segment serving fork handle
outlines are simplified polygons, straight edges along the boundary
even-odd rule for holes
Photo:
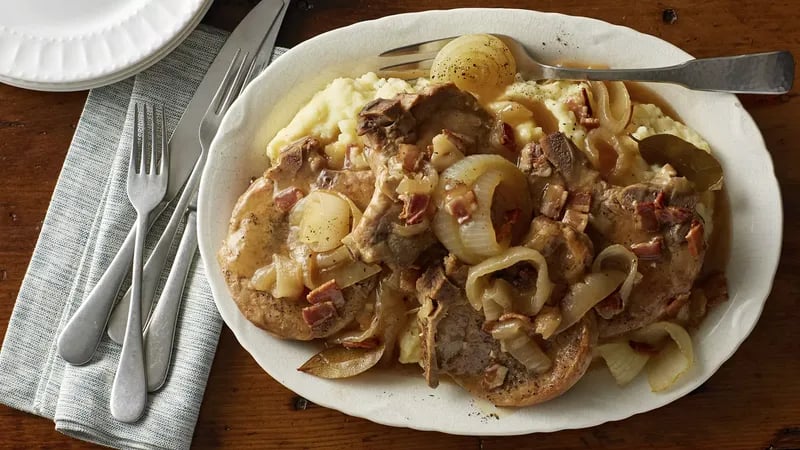
[[[577,69],[549,66],[532,67],[531,70],[537,72],[534,77],[538,79],[559,79],[623,81],[667,82],[679,84],[691,89],[698,90],[736,93],[767,94],[785,93],[791,89],[794,78],[794,60],[790,52],[786,51],[771,52],[725,57],[694,59],[678,65],[659,68],[637,69]]]

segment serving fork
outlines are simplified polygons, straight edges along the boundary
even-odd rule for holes
[[[189,183],[187,194],[191,196],[185,212],[186,225],[170,272],[144,332],[145,355],[148,391],[157,391],[166,380],[170,364],[179,310],[186,278],[197,247],[196,218],[197,183]],[[237,49],[222,82],[216,92],[201,122],[199,129],[199,137],[203,158],[207,157],[211,142],[216,134],[223,117],[232,103],[256,73],[256,58],[251,58],[248,52]],[[190,182],[195,177],[193,172]]]
[[[794,59],[789,51],[779,51],[724,57],[693,59],[677,65],[657,68],[625,69],[577,69],[543,64],[536,60],[526,48],[512,37],[492,33],[506,44],[516,61],[517,69],[525,80],[563,79],[572,80],[627,81],[661,82],[678,84],[693,90],[762,94],[784,94],[791,89],[794,78]],[[379,54],[379,76],[411,79],[427,75],[437,53],[455,37],[422,42],[393,49]]]
[[[146,380],[144,364],[141,303],[143,253],[149,214],[163,199],[167,190],[169,174],[169,156],[165,133],[165,124],[163,107],[160,112],[161,122],[157,132],[155,124],[156,111],[146,104],[142,106],[144,127],[141,138],[138,138],[139,118],[139,104],[134,104],[134,142],[130,157],[127,180],[127,192],[130,201],[137,213],[136,230],[132,271],[132,293],[124,342],[118,366],[111,389],[110,408],[113,417],[123,422],[135,422],[143,413],[147,398]],[[150,137],[149,156],[147,152],[147,136],[148,128]],[[159,134],[160,145],[156,145],[156,134]]]

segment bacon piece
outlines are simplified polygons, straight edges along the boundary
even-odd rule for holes
[[[492,130],[490,137],[492,145],[496,147],[503,147],[510,151],[515,152],[516,150],[516,145],[513,127],[507,123],[498,120]]]
[[[406,225],[412,225],[422,222],[424,215],[428,208],[430,201],[430,196],[425,194],[418,194],[405,195],[400,195],[399,197],[403,202],[403,209],[398,218],[405,221]]]
[[[659,224],[655,212],[655,204],[651,202],[636,203],[637,224],[640,229],[650,232],[656,232],[659,228]]]
[[[312,304],[318,304],[324,302],[332,302],[333,305],[340,308],[346,304],[341,290],[338,286],[335,280],[329,280],[308,293],[306,297],[307,301]]]
[[[567,209],[563,217],[562,222],[568,225],[577,231],[584,232],[588,223],[588,214],[583,212],[578,211],[573,209]]]
[[[616,291],[595,305],[594,308],[598,315],[607,320],[609,320],[624,310],[624,304],[620,292]]]
[[[487,389],[493,389],[502,386],[504,383],[508,372],[508,368],[502,365],[495,363],[486,368],[484,372],[484,376],[482,382],[483,387]]]
[[[583,102],[570,99],[565,103],[573,113],[580,124],[584,126],[588,129],[599,127],[600,123],[599,118],[594,118],[589,100],[588,94],[585,88],[582,91]]]
[[[588,116],[589,117],[593,117],[593,110],[592,110],[588,92],[586,88],[582,88],[581,91],[585,107],[588,109],[586,109]]]
[[[291,210],[292,208],[304,195],[303,191],[293,186],[284,189],[275,194],[273,198],[276,206],[280,211],[285,213]]]
[[[586,191],[582,191],[580,192],[575,192],[570,194],[567,206],[568,209],[576,210],[576,211],[584,213],[588,213],[590,212],[592,197],[590,192]]]
[[[356,348],[365,349],[372,349],[376,347],[379,343],[378,339],[374,337],[368,338],[360,342],[342,342],[342,346],[349,349],[358,349]]]
[[[544,154],[541,146],[537,143],[528,143],[521,149],[517,164],[520,170],[528,175],[542,177],[549,177],[552,173],[552,167]]]
[[[512,231],[514,225],[518,222],[521,215],[521,210],[518,208],[514,208],[516,209],[509,210],[504,213],[504,220],[502,224],[499,228],[496,233],[496,240],[501,243],[511,236]]]
[[[326,301],[321,303],[317,303],[302,309],[302,315],[305,322],[312,328],[321,324],[333,317],[339,315],[332,301]]]
[[[560,215],[563,207],[566,202],[568,195],[568,193],[563,186],[556,184],[548,184],[545,188],[542,197],[542,202],[540,208],[540,212],[544,215],[553,219],[557,219]]]
[[[697,220],[693,220],[689,231],[685,237],[687,241],[689,251],[692,256],[698,257],[703,250],[705,245],[704,238],[704,232],[702,223]]]
[[[403,169],[408,172],[414,172],[419,169],[419,165],[423,158],[423,154],[416,145],[406,144],[400,144],[398,151],[398,156],[402,164]]]
[[[660,224],[664,225],[664,224],[668,225],[681,224],[686,222],[693,217],[691,210],[684,208],[672,206],[668,206],[660,208],[656,207],[654,211],[657,219]]]
[[[639,259],[646,260],[652,260],[659,259],[662,255],[662,250],[663,238],[660,236],[656,236],[647,242],[631,244],[631,250]]]
[[[469,190],[459,193],[454,190],[447,194],[448,199],[445,204],[445,208],[448,213],[457,219],[458,223],[462,224],[470,220],[472,213],[477,210],[478,206],[476,197],[473,191]]]
[[[579,120],[579,124],[583,126],[588,129],[596,128],[600,126],[600,118],[582,117]]]
[[[653,202],[656,208],[663,208],[665,205],[665,195],[663,191],[660,191]]]

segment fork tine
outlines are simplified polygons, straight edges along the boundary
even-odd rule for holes
[[[443,48],[448,43],[458,36],[452,36],[450,37],[427,41],[400,47],[386,51],[380,54],[379,57],[391,57],[407,55],[417,55],[426,53],[430,53],[434,54]]]
[[[256,64],[256,58],[254,58],[244,78],[243,88],[247,86],[256,76],[258,76],[265,66],[264,63]]]
[[[166,137],[166,133],[165,118],[164,108],[163,104],[160,105],[161,119],[160,123],[161,131],[160,135],[161,141],[160,149],[161,147],[160,157],[159,174],[162,174],[168,171],[169,163],[169,148]]]
[[[248,66],[247,63],[249,53],[246,52],[239,64],[235,77],[231,83],[225,99],[218,113],[219,114],[223,114],[230,106],[234,100],[238,97],[239,93],[243,87],[243,83],[246,73],[251,71],[255,60],[253,59]],[[247,68],[245,69],[246,64]]]
[[[155,170],[157,158],[156,133],[155,119],[156,113],[156,108],[153,106],[150,107],[151,113],[149,117],[150,135],[150,150],[149,154],[150,158],[149,165],[149,174],[153,175],[157,174]]]
[[[143,113],[142,114],[142,134],[140,144],[140,152],[139,169],[138,173],[142,174],[146,173],[147,163],[147,139],[148,125],[147,121],[148,115],[148,107],[147,103],[143,103],[142,106]]]
[[[376,73],[379,77],[386,78],[413,79],[414,78],[424,77],[428,75],[433,64],[433,59],[429,59],[420,61],[383,67],[376,71]]]
[[[213,105],[213,110],[216,114],[219,110],[225,97],[228,87],[231,83],[231,76],[235,68],[235,64],[241,51],[240,47],[236,51],[227,69],[222,81],[219,86],[210,104]]]
[[[134,103],[133,142],[133,148],[130,154],[128,169],[128,178],[130,179],[133,174],[136,173],[137,161],[137,152],[139,145],[138,128],[139,130],[139,116],[138,103]]]
[[[384,77],[392,76],[394,77],[408,79],[426,75],[429,68],[431,67],[433,60],[441,49],[454,39],[455,37],[446,38],[422,42],[392,49],[382,53],[379,56],[379,61],[382,65],[378,70],[378,75]]]

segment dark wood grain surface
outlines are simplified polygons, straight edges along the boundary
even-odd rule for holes
[[[687,448],[800,449],[800,313],[796,304],[800,294],[800,239],[793,234],[800,226],[799,174],[800,154],[793,130],[800,119],[800,104],[796,87],[791,94],[778,97],[746,96],[742,101],[758,123],[774,161],[783,196],[785,230],[782,258],[772,291],[758,326],[734,356],[701,388],[664,408],[624,420],[587,429],[514,437],[463,437],[382,426],[313,405],[304,406],[298,397],[270,378],[239,345],[228,328],[223,331],[193,441],[195,447],[259,448],[482,449],[519,448],[556,449],[583,448]],[[437,8],[503,6],[589,16],[656,35],[699,57],[782,49],[800,55],[800,5],[797,1],[683,0],[644,1],[634,0],[510,0],[493,2],[446,0],[295,0],[278,37],[278,45],[290,46],[323,32],[359,21],[399,13]],[[0,85],[0,331],[4,332],[87,93],[41,93]],[[85,448],[91,445],[57,433],[51,421],[0,406],[0,447]],[[204,22],[230,30],[255,2],[217,0]],[[672,9],[678,14],[674,24],[664,20],[665,9]]]

